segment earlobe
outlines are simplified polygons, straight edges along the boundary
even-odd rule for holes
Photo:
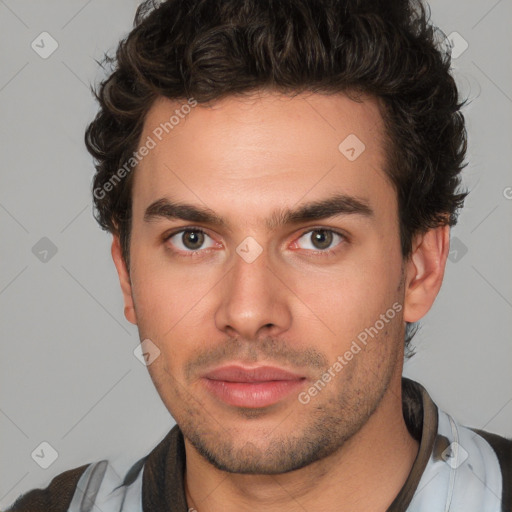
[[[111,250],[112,257],[117,270],[124,301],[124,314],[127,320],[132,324],[137,325],[137,320],[133,300],[131,283],[129,274],[122,253],[120,241],[118,235],[113,235]]]
[[[444,225],[430,230],[423,234],[417,236],[414,242],[412,254],[406,264],[405,296],[404,303],[404,322],[418,322],[430,309],[440,289],[443,280],[447,257],[449,252],[450,226]]]

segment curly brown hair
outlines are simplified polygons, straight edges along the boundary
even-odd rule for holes
[[[430,23],[430,11],[418,0],[169,0],[162,2],[147,0],[138,7],[132,31],[119,44],[115,57],[105,56],[102,65],[110,65],[110,74],[94,92],[101,109],[86,130],[85,144],[95,160],[96,172],[93,182],[95,218],[104,229],[119,236],[125,261],[129,270],[129,247],[131,224],[131,190],[134,172],[125,172],[126,177],[112,187],[112,179],[137,150],[146,114],[157,97],[204,103],[265,89],[290,94],[305,92],[369,94],[381,100],[387,142],[385,171],[397,191],[402,254],[406,259],[411,253],[413,235],[441,225],[454,225],[467,193],[459,190],[467,143],[464,118],[460,110],[467,100],[459,102],[456,84],[450,73],[451,58],[449,47],[443,47],[444,34]]]

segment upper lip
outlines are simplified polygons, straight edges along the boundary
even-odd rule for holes
[[[262,366],[251,368],[234,365],[230,365],[214,369],[205,374],[204,378],[215,380],[230,382],[241,382],[246,383],[257,382],[282,381],[301,380],[305,377],[277,367],[267,366]]]

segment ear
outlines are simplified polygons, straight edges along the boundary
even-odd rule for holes
[[[449,252],[450,234],[450,228],[448,224],[430,230],[416,237],[413,243],[413,251],[406,265],[406,273],[404,307],[404,321],[415,322],[424,317],[431,307],[440,289],[443,280],[447,257]]]
[[[117,270],[124,301],[124,314],[127,320],[133,324],[137,324],[136,315],[132,295],[132,290],[130,278],[127,269],[126,264],[122,255],[120,240],[117,235],[113,235],[113,240],[111,248],[112,257]]]

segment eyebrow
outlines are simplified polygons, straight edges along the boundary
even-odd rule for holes
[[[344,194],[337,194],[330,197],[304,204],[295,209],[277,209],[266,220],[266,227],[270,230],[275,230],[280,227],[310,221],[349,215],[356,215],[368,218],[374,217],[374,213],[367,200]],[[160,198],[147,207],[144,214],[144,222],[151,222],[162,218],[171,220],[178,219],[221,227],[230,228],[229,223],[210,209],[205,207],[171,201],[167,198]]]

